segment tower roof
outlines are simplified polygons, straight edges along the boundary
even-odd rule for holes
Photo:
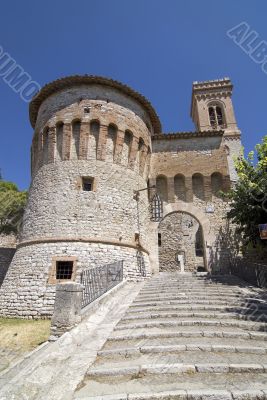
[[[151,120],[155,133],[161,133],[161,123],[157,114],[150,102],[142,95],[137,92],[126,85],[118,81],[108,78],[98,76],[90,75],[76,75],[58,79],[47,84],[35,95],[31,102],[29,107],[29,111],[30,121],[34,128],[36,122],[39,108],[42,102],[51,95],[60,90],[74,86],[88,84],[97,84],[111,87],[116,89],[129,96],[134,99],[142,105],[147,112]]]

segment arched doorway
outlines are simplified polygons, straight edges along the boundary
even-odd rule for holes
[[[180,271],[184,269],[185,272],[204,271],[205,269],[205,262],[203,230],[201,225],[197,219],[188,213],[180,211],[176,211],[166,215],[164,219],[160,223],[158,229],[159,268],[160,271]]]

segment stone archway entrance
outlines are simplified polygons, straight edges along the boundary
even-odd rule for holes
[[[205,270],[204,251],[204,243],[202,226],[197,219],[188,213],[176,211],[169,214],[161,221],[158,228],[159,246],[159,271],[183,271],[183,264],[184,266],[184,272],[203,271]]]

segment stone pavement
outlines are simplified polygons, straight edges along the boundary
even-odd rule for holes
[[[267,399],[267,304],[264,291],[248,286],[234,277],[223,277],[211,278],[174,273],[161,273],[144,283],[129,283],[121,289],[105,304],[100,307],[95,314],[85,320],[77,327],[54,343],[50,344],[35,354],[17,375],[11,371],[8,376],[2,376],[2,389],[0,393],[0,400],[150,400],[154,399],[169,400],[216,400]]]

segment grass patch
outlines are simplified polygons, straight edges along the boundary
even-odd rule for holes
[[[0,347],[3,349],[8,349],[20,352],[24,352],[31,351],[39,345],[47,340],[49,336],[50,332],[50,320],[30,320],[20,319],[4,318],[0,318]]]

